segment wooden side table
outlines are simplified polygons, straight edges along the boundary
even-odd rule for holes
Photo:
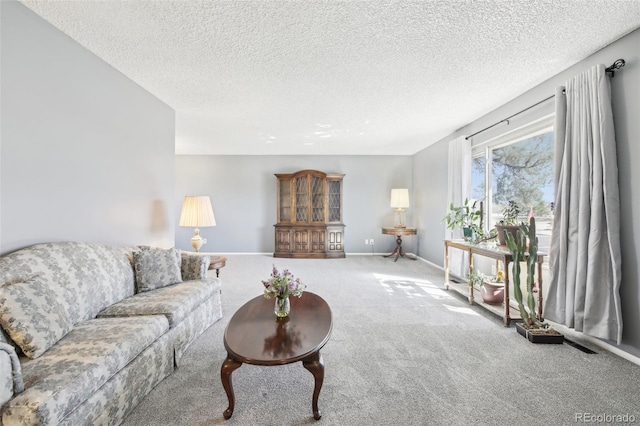
[[[219,277],[219,273],[220,269],[224,267],[226,264],[226,258],[221,256],[211,256],[211,262],[208,269],[210,270],[214,270],[215,268],[216,273],[216,277]]]
[[[388,255],[383,256],[386,257],[390,257],[395,255],[394,263],[396,262],[400,256],[405,257],[405,253],[402,247],[402,235],[417,235],[417,229],[413,228],[382,228],[382,234],[389,235],[393,235],[397,237],[396,240],[397,245],[393,252]],[[407,256],[410,260],[416,260],[416,258]]]
[[[216,277],[219,278],[219,273],[221,268],[223,268],[226,264],[226,258],[212,253],[199,252],[195,253],[193,252],[189,252],[191,255],[196,254],[194,255],[209,256],[211,259],[210,264],[208,270],[216,270]]]

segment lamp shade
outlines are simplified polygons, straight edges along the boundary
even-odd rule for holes
[[[391,189],[391,195],[390,208],[406,208],[410,207],[409,198],[409,194],[408,189]]]
[[[179,222],[179,226],[184,227],[193,227],[197,228],[204,227],[211,227],[216,225],[214,214],[209,196],[186,196],[183,202],[181,214]]]

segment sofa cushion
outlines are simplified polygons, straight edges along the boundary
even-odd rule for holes
[[[201,255],[195,253],[185,252],[181,252],[182,259],[181,266],[181,273],[183,281],[192,280],[200,280],[205,278],[211,262],[211,256]]]
[[[98,317],[110,317],[152,315],[165,315],[172,328],[179,323],[201,304],[215,293],[220,291],[221,285],[220,281],[217,277],[204,280],[185,281],[177,285],[173,285],[147,292],[140,293],[111,306],[99,313]]]
[[[146,316],[131,318],[99,318],[77,324],[71,332],[38,359],[24,361],[22,368],[25,390],[7,403],[3,408],[3,419],[15,419],[18,424],[56,424],[84,401],[168,330],[168,322],[164,316]]]
[[[139,251],[133,252],[137,291],[143,292],[182,282],[181,273],[181,252],[175,248],[165,249],[149,247],[144,247]]]
[[[49,285],[56,294],[62,295],[65,306],[73,324],[93,318],[103,309],[135,293],[134,276],[131,252],[138,249],[130,247],[117,247],[91,243],[73,242],[59,242],[34,245],[0,257],[0,283],[17,278],[39,275],[47,279]]]
[[[42,276],[35,275],[28,279],[4,283],[0,288],[0,324],[10,337],[22,350],[25,355],[33,359],[41,355],[68,333],[72,329],[73,325],[65,307],[62,295],[56,293]]]

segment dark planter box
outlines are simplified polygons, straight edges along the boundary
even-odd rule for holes
[[[553,344],[562,344],[564,341],[564,335],[557,335],[537,334],[531,332],[522,326],[521,323],[516,323],[515,326],[518,333],[527,338],[530,342],[534,343]]]

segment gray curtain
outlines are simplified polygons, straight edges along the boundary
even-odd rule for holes
[[[559,87],[556,93],[555,160],[554,176],[556,192],[553,229],[549,261],[551,276],[544,314],[545,318],[593,336],[620,342],[622,334],[622,318],[619,291],[621,280],[620,225],[617,158],[611,103],[610,82],[603,65],[597,65],[566,82],[565,95]]]

